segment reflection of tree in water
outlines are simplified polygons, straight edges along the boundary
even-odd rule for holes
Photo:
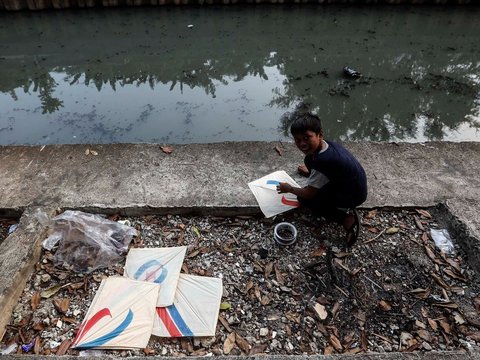
[[[309,104],[311,110],[321,117],[329,138],[340,138],[354,140],[387,141],[394,139],[416,139],[420,134],[431,140],[442,140],[450,132],[455,131],[465,123],[474,128],[480,126],[473,116],[467,116],[477,105],[475,101],[479,86],[466,80],[460,82],[445,74],[444,69],[435,68],[436,73],[429,73],[418,79],[402,76],[395,78],[370,78],[350,79],[338,74],[333,76],[322,71],[294,77],[287,75],[284,90],[276,89],[270,105],[291,109],[299,102]],[[288,116],[282,118],[279,131],[288,136],[291,120]],[[307,79],[314,79],[307,89]],[[316,68],[313,63],[311,68]]]

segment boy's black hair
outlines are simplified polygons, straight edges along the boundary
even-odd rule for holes
[[[309,112],[297,116],[291,125],[290,130],[291,134],[294,136],[298,134],[304,133],[309,130],[314,132],[314,133],[323,135],[323,131],[321,121],[319,117]]]

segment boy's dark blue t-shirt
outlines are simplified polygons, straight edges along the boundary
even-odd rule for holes
[[[367,194],[367,181],[365,172],[363,168],[356,158],[346,149],[342,145],[329,141],[324,141],[329,145],[326,150],[305,157],[305,163],[310,172],[313,170],[322,174],[328,179],[325,186],[322,187],[321,196],[325,196],[328,191],[328,198],[335,203],[335,207],[341,207],[350,208],[358,206],[366,200]]]

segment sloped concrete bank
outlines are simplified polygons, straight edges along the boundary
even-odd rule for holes
[[[18,214],[24,212],[18,231],[8,237],[0,246],[0,336],[9,320],[11,312],[38,258],[45,228],[33,215],[36,205],[51,213],[58,207],[79,209],[109,213],[119,212],[128,215],[175,213],[216,214],[226,215],[259,213],[259,208],[246,183],[274,171],[284,169],[300,182],[301,178],[295,174],[296,167],[302,160],[302,155],[292,144],[245,142],[240,143],[200,144],[175,146],[172,154],[164,154],[158,145],[121,144],[113,145],[64,145],[40,147],[0,147],[0,215]],[[369,197],[363,207],[427,207],[441,204],[440,211],[450,224],[456,237],[470,256],[470,262],[478,272],[479,244],[480,179],[479,175],[480,143],[442,143],[419,144],[345,143],[347,147],[357,156],[364,166],[369,180]],[[356,359],[449,359],[480,358],[476,349],[473,353],[383,354],[356,355]],[[348,359],[349,355],[307,357],[317,359]],[[288,356],[289,360],[293,358],[307,358],[299,356]],[[274,147],[281,147],[281,156]]]

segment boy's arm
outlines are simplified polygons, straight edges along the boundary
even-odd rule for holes
[[[279,193],[291,193],[295,195],[300,198],[309,199],[313,198],[316,194],[318,190],[314,187],[310,186],[306,186],[302,188],[294,187],[291,185],[285,182],[280,182],[280,183],[277,187],[278,194]]]

